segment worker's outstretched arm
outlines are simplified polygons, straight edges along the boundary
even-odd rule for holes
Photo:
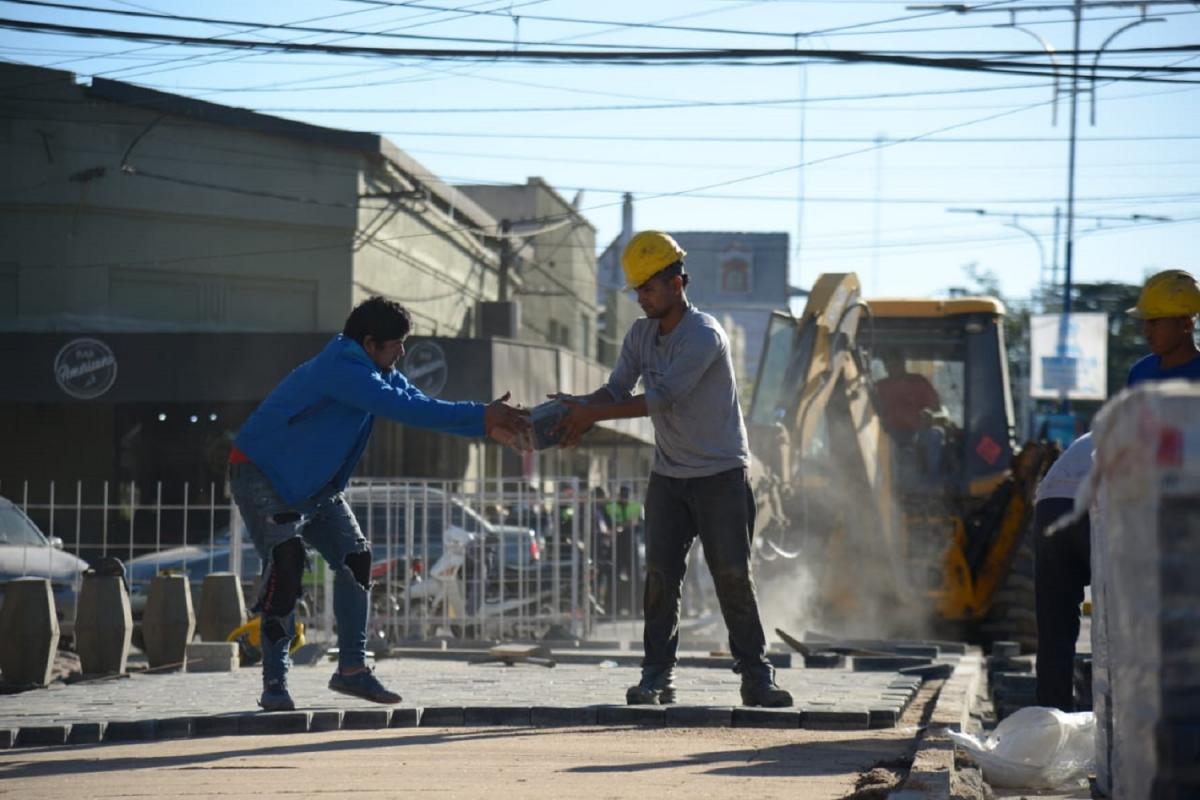
[[[580,437],[596,423],[603,420],[646,417],[649,413],[644,395],[637,395],[628,399],[615,402],[581,402],[574,398],[559,397],[571,409],[555,429],[563,433],[559,443],[559,447],[570,447],[577,443]],[[594,397],[601,392],[611,400],[611,396],[602,389],[588,397]]]

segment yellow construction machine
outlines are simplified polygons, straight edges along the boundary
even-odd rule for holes
[[[748,416],[748,429],[757,463],[756,488],[760,506],[755,538],[759,589],[779,606],[781,591],[808,605],[799,616],[816,627],[846,633],[955,636],[979,641],[1014,640],[1031,649],[1035,643],[1032,555],[1027,535],[1035,486],[1056,453],[1048,445],[1033,442],[1016,447],[1004,335],[1004,304],[990,297],[865,300],[855,274],[824,274],[815,282],[801,317],[777,311],[771,320]]]

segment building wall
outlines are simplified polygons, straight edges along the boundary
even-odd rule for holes
[[[735,366],[743,386],[753,384],[771,310],[786,309],[789,294],[788,275],[789,236],[785,233],[696,232],[670,232],[687,253],[686,268],[692,277],[688,289],[689,299],[702,309],[719,317],[725,313],[742,327],[744,339],[743,357]]]
[[[458,187],[496,218],[512,220],[517,231],[553,226],[555,220],[567,215],[570,221],[528,238],[531,247],[521,250],[522,240],[514,241],[514,247],[522,252],[516,262],[513,296],[521,305],[522,330],[520,338],[524,341],[557,344],[589,357],[595,357],[599,310],[596,301],[595,229],[541,178],[530,178],[526,184],[507,186],[468,185]]]

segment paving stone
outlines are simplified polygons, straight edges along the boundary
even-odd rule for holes
[[[1014,658],[1020,655],[1020,643],[1009,641],[997,641],[992,643],[989,655],[989,660],[992,658],[1001,658],[1003,659]]]
[[[15,746],[17,731],[16,729],[4,728],[0,730],[0,749],[9,749]]]
[[[733,709],[729,707],[690,706],[668,705],[665,710],[665,726],[670,727],[730,727],[733,723]]]
[[[239,722],[241,715],[215,715],[194,718],[194,735],[199,737],[218,736],[230,736],[239,734]]]
[[[143,719],[141,720],[123,720],[109,721],[105,730],[105,741],[154,741],[157,737],[157,720],[151,719]]]
[[[104,738],[106,722],[78,722],[72,724],[68,738],[68,744],[96,744],[101,742]]]
[[[898,655],[913,656],[932,658],[938,658],[940,654],[940,649],[937,645],[921,644],[901,644],[893,648]]]
[[[427,707],[422,710],[420,718],[420,726],[427,727],[460,726],[464,724],[464,708],[460,706],[456,707]]]
[[[402,728],[415,727],[419,726],[422,715],[422,709],[414,707],[399,707],[393,708],[391,718],[390,727],[395,728]]]
[[[327,710],[316,710],[312,711],[309,725],[309,732],[317,732],[334,731],[342,729],[343,725],[343,714],[348,713],[339,709],[331,709]]]
[[[665,707],[644,705],[624,706],[612,705],[598,707],[598,724],[610,726],[624,726],[663,727],[665,723]]]
[[[392,708],[360,708],[343,710],[342,729],[347,730],[380,729],[389,727]]]
[[[157,720],[157,729],[156,734],[158,739],[168,739],[191,738],[194,733],[194,720],[190,717],[176,717]]]
[[[870,715],[868,711],[850,711],[803,708],[800,727],[812,730],[865,730],[870,728]]]
[[[16,745],[21,747],[38,746],[62,745],[67,743],[71,725],[54,725],[24,726],[18,731]]]
[[[531,710],[531,724],[536,727],[553,727],[595,725],[598,720],[598,712],[595,706],[577,707],[567,707],[533,706]]]
[[[763,728],[800,728],[802,713],[798,711],[787,709],[777,709],[739,707],[732,709],[732,723],[734,727]]]
[[[310,712],[302,711],[287,712],[253,713],[239,717],[238,733],[242,735],[263,735],[307,732],[310,719]]]
[[[821,651],[804,656],[804,667],[807,669],[839,669],[845,666],[845,656],[841,653]]]
[[[482,707],[476,706],[464,708],[464,724],[468,726],[531,726],[531,707],[486,706]]]

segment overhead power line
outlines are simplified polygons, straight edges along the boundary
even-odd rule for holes
[[[205,38],[153,32],[127,31],[35,21],[0,19],[0,28],[91,37],[98,36],[194,46],[245,49],[266,52],[317,52],[329,54],[419,58],[526,62],[621,63],[631,65],[673,64],[790,64],[812,62],[869,63],[938,68],[963,71],[1045,76],[1054,75],[1055,65],[1039,62],[1001,60],[1000,56],[1020,57],[1045,55],[1034,51],[922,51],[925,55],[891,52],[803,49],[645,50],[577,51],[520,49],[488,50],[478,49],[398,48],[310,43],[269,42],[215,37]],[[1105,65],[1099,78],[1157,82],[1188,83],[1192,81],[1130,75],[1122,78],[1125,73],[1190,73],[1200,71],[1200,67],[1129,65]],[[1169,46],[1131,49],[1111,52],[1153,54],[1199,52],[1200,45],[1187,44]],[[1090,50],[1078,50],[1078,54],[1095,54]]]

